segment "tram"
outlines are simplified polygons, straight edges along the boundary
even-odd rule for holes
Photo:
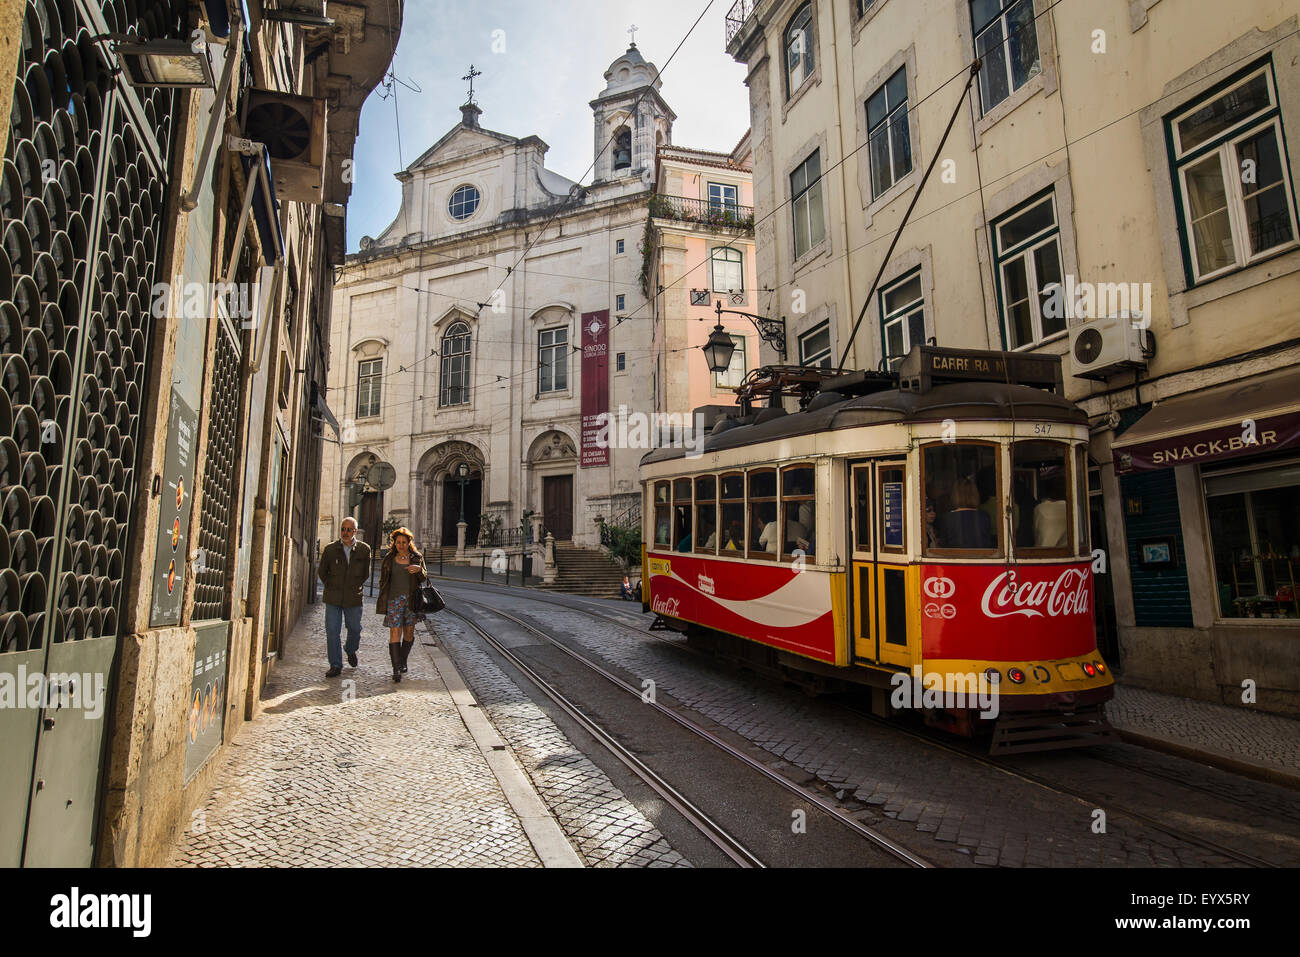
[[[802,410],[789,413],[776,401],[754,410],[751,396],[782,386],[776,373],[742,394],[738,414],[718,419],[702,444],[657,448],[643,457],[643,604],[659,625],[675,629],[710,648],[820,691],[848,682],[871,687],[872,709],[881,716],[916,708],[930,725],[968,736],[991,735],[993,753],[1080,746],[1112,736],[1102,707],[1113,695],[1113,679],[1095,644],[1093,570],[1087,509],[1088,425],[1085,413],[1063,396],[1060,357],[917,346],[892,373],[866,371],[802,381]]]

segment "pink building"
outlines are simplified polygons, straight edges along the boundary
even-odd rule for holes
[[[699,407],[735,405],[735,390],[747,373],[760,366],[759,339],[753,325],[742,316],[724,315],[722,325],[737,342],[731,365],[725,373],[710,373],[702,349],[717,321],[716,306],[766,315],[777,303],[756,274],[750,139],[748,131],[731,153],[722,153],[664,145],[656,151],[655,184],[645,253],[652,311],[653,392],[656,412],[687,414]]]

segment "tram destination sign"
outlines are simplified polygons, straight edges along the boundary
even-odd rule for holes
[[[1062,394],[1063,376],[1060,356],[973,350],[962,350],[923,345],[914,347],[899,365],[900,388],[905,391],[924,392],[937,385],[967,381],[985,381],[1035,387]]]

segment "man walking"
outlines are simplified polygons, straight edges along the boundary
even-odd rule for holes
[[[357,539],[357,522],[348,516],[341,523],[340,540],[329,543],[322,553],[317,575],[324,586],[324,594],[327,650],[330,667],[325,677],[336,677],[342,673],[342,651],[346,650],[348,662],[354,668],[358,666],[357,653],[360,641],[363,585],[369,578],[371,566],[371,550],[366,543]],[[340,647],[341,624],[346,621],[348,636],[345,650]]]

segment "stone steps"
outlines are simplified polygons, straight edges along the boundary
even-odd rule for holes
[[[547,590],[593,597],[618,597],[625,572],[622,567],[605,553],[597,549],[584,548],[565,543],[556,545],[555,549],[558,572],[555,582],[538,586]]]

